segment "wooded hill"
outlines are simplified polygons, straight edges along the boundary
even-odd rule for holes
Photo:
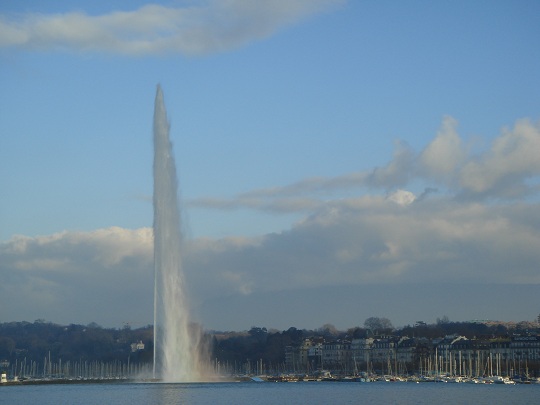
[[[315,330],[303,330],[292,327],[284,331],[272,330],[262,327],[252,327],[249,331],[233,332],[208,331],[204,336],[212,349],[211,360],[228,363],[262,360],[266,363],[278,364],[284,362],[286,346],[297,346],[306,338],[320,337],[326,341],[367,337],[379,334],[389,334],[401,336],[434,338],[454,334],[462,335],[470,339],[476,338],[481,339],[507,338],[515,334],[536,334],[540,333],[537,323],[528,322],[510,323],[450,322],[445,316],[434,324],[418,323],[413,326],[406,326],[396,330],[386,318],[372,318],[367,319],[363,327],[354,327],[342,332],[329,324]],[[153,354],[153,329],[151,325],[135,329],[125,326],[121,328],[105,328],[93,323],[86,325],[60,325],[40,320],[33,322],[12,322],[0,324],[0,360],[4,365],[24,361],[44,362],[45,357],[65,361],[91,361],[110,362],[117,361],[126,362],[128,358],[132,364],[142,362],[151,363]],[[143,341],[145,349],[132,351],[131,344]]]

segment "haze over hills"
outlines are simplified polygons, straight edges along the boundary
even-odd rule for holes
[[[394,284],[355,286],[335,286],[307,289],[289,290],[248,295],[238,295],[209,300],[195,310],[203,324],[217,330],[244,330],[252,326],[264,326],[281,330],[293,326],[309,329],[313,329],[329,323],[342,330],[355,326],[361,326],[366,318],[373,316],[386,317],[396,326],[414,325],[418,321],[432,323],[446,315],[453,321],[462,322],[474,320],[511,321],[535,321],[540,309],[524,304],[521,314],[515,317],[515,303],[524,297],[523,303],[540,292],[537,285],[499,285],[495,284],[477,285],[452,283],[444,284]]]

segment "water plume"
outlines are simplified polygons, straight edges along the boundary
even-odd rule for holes
[[[161,87],[158,85],[155,99],[154,120],[154,192],[153,196],[154,212],[154,268],[155,274],[154,297],[154,357],[153,374],[154,378],[168,382],[188,382],[201,381],[203,377],[200,348],[201,330],[191,323],[186,296],[186,290],[181,261],[181,237],[179,208],[177,198],[177,182],[175,162],[169,137],[169,126]]]

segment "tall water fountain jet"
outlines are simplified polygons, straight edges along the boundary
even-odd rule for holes
[[[185,293],[185,286],[181,263],[181,244],[180,217],[177,196],[177,184],[176,169],[169,134],[169,126],[161,88],[158,84],[155,100],[154,119],[154,193],[153,197],[154,211],[154,266],[155,274],[154,297],[154,359],[153,372],[154,378],[169,382],[186,382],[201,381],[202,375],[199,348],[200,334],[191,326]]]

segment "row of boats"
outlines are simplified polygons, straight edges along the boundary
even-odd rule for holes
[[[370,376],[365,375],[361,376],[350,376],[338,377],[328,374],[319,376],[297,375],[261,376],[251,378],[251,380],[261,382],[261,381],[276,382],[317,382],[321,381],[344,382],[358,382],[362,383],[375,382],[402,382],[425,383],[458,383],[481,384],[505,384],[509,385],[520,384],[540,384],[540,379],[516,377],[512,378],[505,376],[488,376],[476,377],[454,376],[441,375],[439,376],[392,376],[388,375],[378,376],[374,375]]]

